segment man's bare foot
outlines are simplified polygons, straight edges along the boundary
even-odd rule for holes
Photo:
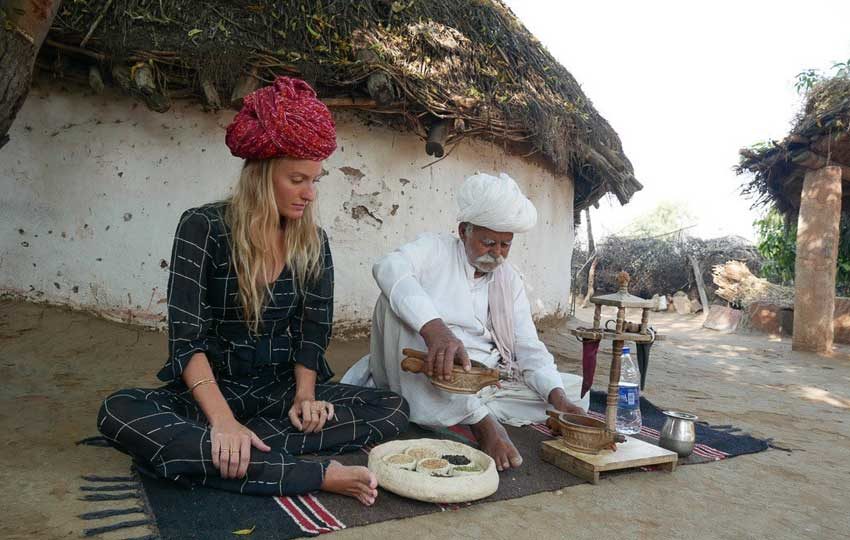
[[[478,442],[482,450],[494,459],[497,469],[501,471],[511,468],[519,467],[522,463],[522,458],[518,451],[512,442],[503,426],[491,415],[487,415],[484,419],[475,424],[469,425]]]
[[[364,505],[370,506],[375,502],[377,495],[377,480],[375,476],[368,468],[361,466],[345,466],[336,461],[331,461],[325,472],[324,480],[321,487],[322,490],[356,498]]]

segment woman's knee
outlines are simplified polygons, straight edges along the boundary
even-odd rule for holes
[[[131,421],[144,415],[147,404],[145,403],[144,394],[140,389],[131,388],[117,391],[103,400],[97,418],[97,426],[99,431],[108,438],[113,439],[122,426]]]
[[[403,432],[408,428],[410,413],[408,402],[400,395],[389,391],[383,391],[382,402],[384,410],[389,413],[386,419],[389,423],[397,428],[399,433]]]

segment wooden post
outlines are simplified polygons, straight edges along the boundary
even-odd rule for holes
[[[61,3],[61,0],[7,0],[1,4],[5,14],[0,30],[0,88],[4,89],[0,95],[0,149],[9,141],[8,132],[29,91],[36,56],[49,30]]]
[[[797,229],[797,245],[795,269],[795,301],[792,349],[802,351],[831,352],[833,343],[833,321],[835,302],[835,279],[836,275],[842,190],[842,169],[837,166],[828,166],[805,173]]]
[[[595,255],[590,267],[587,280],[587,290],[586,295],[581,304],[581,307],[584,308],[588,303],[593,295],[595,291],[594,285],[595,277],[595,273],[599,257]]]
[[[707,296],[706,294],[701,270],[698,262],[693,255],[687,255],[692,265],[699,294],[703,309],[703,313],[704,317],[707,317],[709,309]]]
[[[89,86],[93,89],[95,93],[100,94],[105,90],[105,87],[100,70],[98,66],[94,64],[89,66],[89,71],[88,78]]]
[[[221,100],[214,83],[208,79],[202,79],[201,86],[205,99],[207,105],[210,109],[217,110],[221,108]]]
[[[602,305],[597,304],[594,311],[593,326],[595,329],[599,329],[601,326],[601,315]]]
[[[647,334],[648,332],[649,308],[642,308],[642,314],[640,326],[639,333],[643,334]]]

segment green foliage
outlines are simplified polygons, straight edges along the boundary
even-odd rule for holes
[[[795,88],[799,94],[805,94],[809,91],[819,82],[831,77],[846,78],[850,77],[850,57],[846,61],[834,63],[832,67],[832,73],[823,73],[816,69],[809,68],[798,73],[796,77]]]
[[[795,265],[797,228],[795,223],[787,224],[782,216],[776,210],[772,209],[754,223],[758,236],[758,251],[764,259],[761,274],[766,279],[772,282],[788,285],[793,285]],[[842,217],[840,226],[836,283],[836,290],[839,295],[850,295],[850,218],[846,212]]]
[[[658,236],[677,231],[692,224],[693,217],[687,207],[673,201],[660,201],[655,208],[632,221],[626,229],[627,235],[648,237]]]
[[[799,94],[803,94],[809,91],[823,76],[815,69],[807,69],[799,73],[796,76],[795,88]]]
[[[786,224],[784,218],[776,210],[771,209],[760,219],[754,222],[758,236],[757,249],[764,259],[762,270],[762,277],[776,283],[788,285],[793,284],[796,252],[796,224],[790,225]]]

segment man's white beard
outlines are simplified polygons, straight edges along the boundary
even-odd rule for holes
[[[471,264],[477,270],[484,273],[488,273],[492,272],[504,262],[505,258],[501,256],[494,257],[488,253],[476,258]]]

